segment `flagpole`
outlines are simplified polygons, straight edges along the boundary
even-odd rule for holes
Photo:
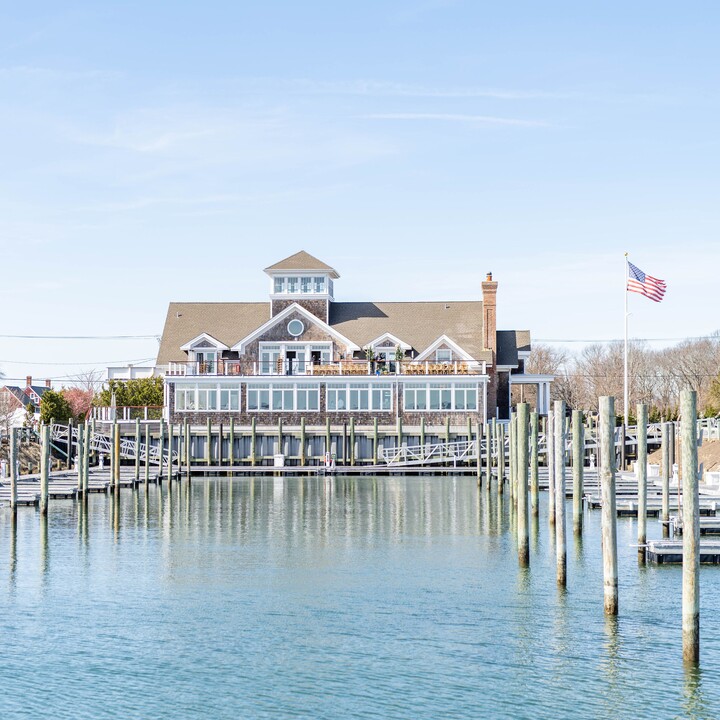
[[[629,403],[628,372],[628,289],[628,254],[626,251],[625,256],[625,289],[624,287],[625,305],[624,346],[624,402],[623,406],[624,414],[624,425],[627,426],[629,422]]]

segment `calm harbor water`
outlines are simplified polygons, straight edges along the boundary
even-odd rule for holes
[[[586,530],[581,544],[568,535],[568,592],[558,592],[544,494],[539,522],[531,528],[531,568],[518,569],[508,497],[479,491],[473,478],[428,477],[340,478],[197,479],[190,485],[123,491],[117,504],[111,496],[90,496],[87,512],[71,501],[52,501],[46,524],[33,509],[20,508],[15,528],[7,507],[0,510],[0,718],[720,718],[720,566],[701,569],[701,670],[686,673],[681,660],[680,567],[637,567],[636,521],[619,519],[620,615],[616,623],[603,619],[599,512],[585,512]],[[651,538],[661,535],[659,523],[648,521]]]

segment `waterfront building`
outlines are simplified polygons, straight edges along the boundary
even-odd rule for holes
[[[303,251],[265,268],[269,281],[269,295],[265,301],[228,303],[173,302],[169,305],[155,370],[165,377],[165,415],[170,422],[215,423],[234,421],[241,425],[299,424],[301,420],[312,426],[345,423],[392,425],[459,424],[509,417],[512,384],[535,384],[538,411],[547,412],[551,377],[526,375],[523,365],[531,350],[529,330],[496,330],[498,283],[490,272],[480,285],[481,299],[473,301],[418,302],[343,302],[335,300],[335,285],[340,276],[334,268]]]

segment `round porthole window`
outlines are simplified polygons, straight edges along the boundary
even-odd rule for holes
[[[291,336],[296,337],[300,336],[304,331],[304,325],[302,321],[298,319],[292,319],[288,324],[287,328],[288,332]]]

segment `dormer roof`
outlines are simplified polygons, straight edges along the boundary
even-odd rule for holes
[[[304,251],[300,251],[266,268],[264,272],[271,275],[284,271],[301,271],[312,272],[316,271],[329,274],[332,279],[337,279],[340,277],[336,270],[308,253]]]

